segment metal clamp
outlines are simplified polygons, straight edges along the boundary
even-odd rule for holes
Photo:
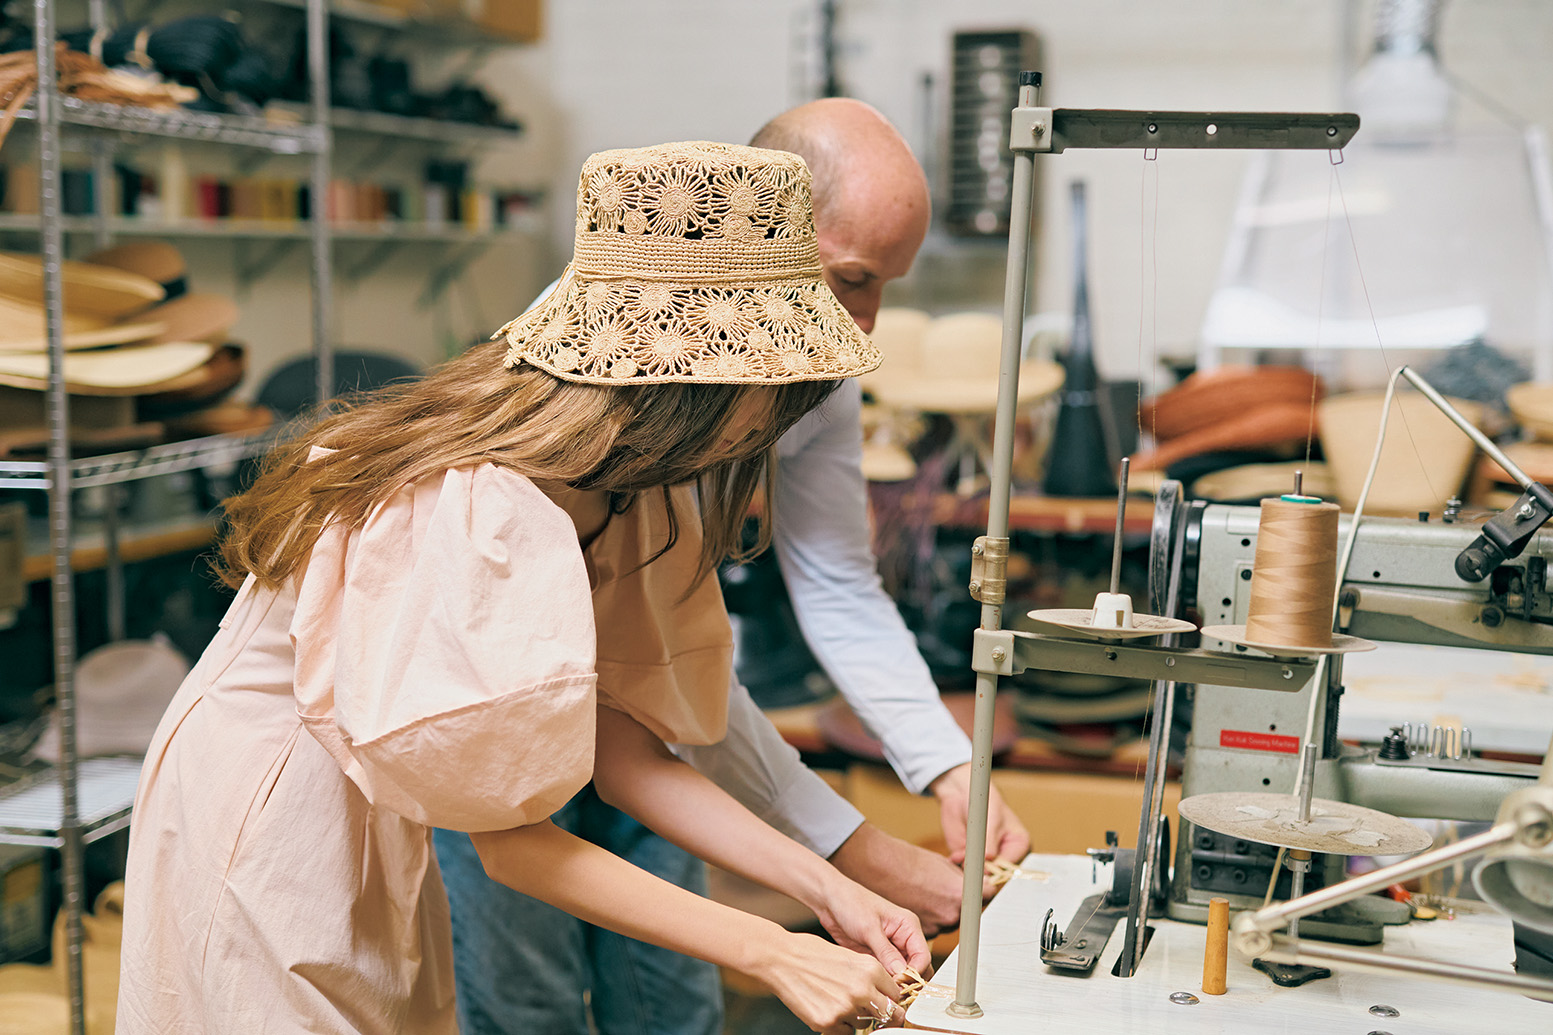
[[[1052,136],[1051,132],[1052,108],[1019,106],[1012,110],[1010,133],[1010,150],[1017,151],[1048,152],[1052,150]]]
[[[1007,566],[1009,541],[1007,537],[980,536],[974,542],[972,548],[971,580],[969,584],[969,591],[972,598],[981,604],[1002,605],[1006,599]]]
[[[999,629],[993,630],[978,628],[973,631],[972,656],[972,668],[975,672],[1001,676],[1012,676],[1025,669],[1023,665],[1016,666],[1015,632],[1011,630]]]

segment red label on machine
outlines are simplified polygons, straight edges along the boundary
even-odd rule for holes
[[[1299,754],[1299,738],[1294,736],[1235,730],[1220,730],[1220,747],[1227,748],[1266,751],[1293,754]]]

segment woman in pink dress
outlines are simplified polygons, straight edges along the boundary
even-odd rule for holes
[[[725,965],[763,981],[815,1030],[862,1028],[892,1015],[896,972],[928,962],[916,918],[847,880],[818,857],[771,830],[667,752],[663,742],[712,743],[723,736],[731,642],[712,567],[733,552],[775,439],[843,378],[874,368],[879,356],[821,281],[803,162],[785,153],[715,144],[682,144],[597,154],[582,169],[575,259],[545,302],[422,381],[370,397],[273,452],[252,489],[230,502],[224,573],[240,590],[217,635],[171,704],[146,758],[131,833],[118,1030],[126,1033],[455,1032],[447,904],[431,848],[430,827],[469,830],[491,877],[596,924]],[[809,903],[842,945],[795,933],[680,890],[553,826],[545,818],[591,778],[605,798],[703,858]]]

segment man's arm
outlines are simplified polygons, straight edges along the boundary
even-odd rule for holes
[[[880,582],[870,541],[866,487],[861,471],[861,391],[849,380],[818,410],[802,419],[779,443],[774,544],[799,624],[810,648],[866,728],[881,740],[886,758],[912,793],[930,791],[939,799],[945,836],[956,859],[963,859],[971,751],[969,741],[943,705],[913,637]],[[994,789],[989,813],[988,855],[1019,861],[1029,849],[1028,834]]]
[[[709,746],[674,745],[674,751],[765,822],[827,859],[844,874],[878,894],[917,913],[927,936],[958,924],[961,884],[960,871],[942,856],[902,841],[865,822],[861,814],[801,761],[797,751],[784,740],[752,700],[747,690],[735,680],[730,691],[728,731],[723,741]]]

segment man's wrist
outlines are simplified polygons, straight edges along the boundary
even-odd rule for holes
[[[968,773],[971,763],[965,762],[950,768],[931,780],[927,786],[928,793],[942,801],[947,797],[966,797],[968,793]]]

